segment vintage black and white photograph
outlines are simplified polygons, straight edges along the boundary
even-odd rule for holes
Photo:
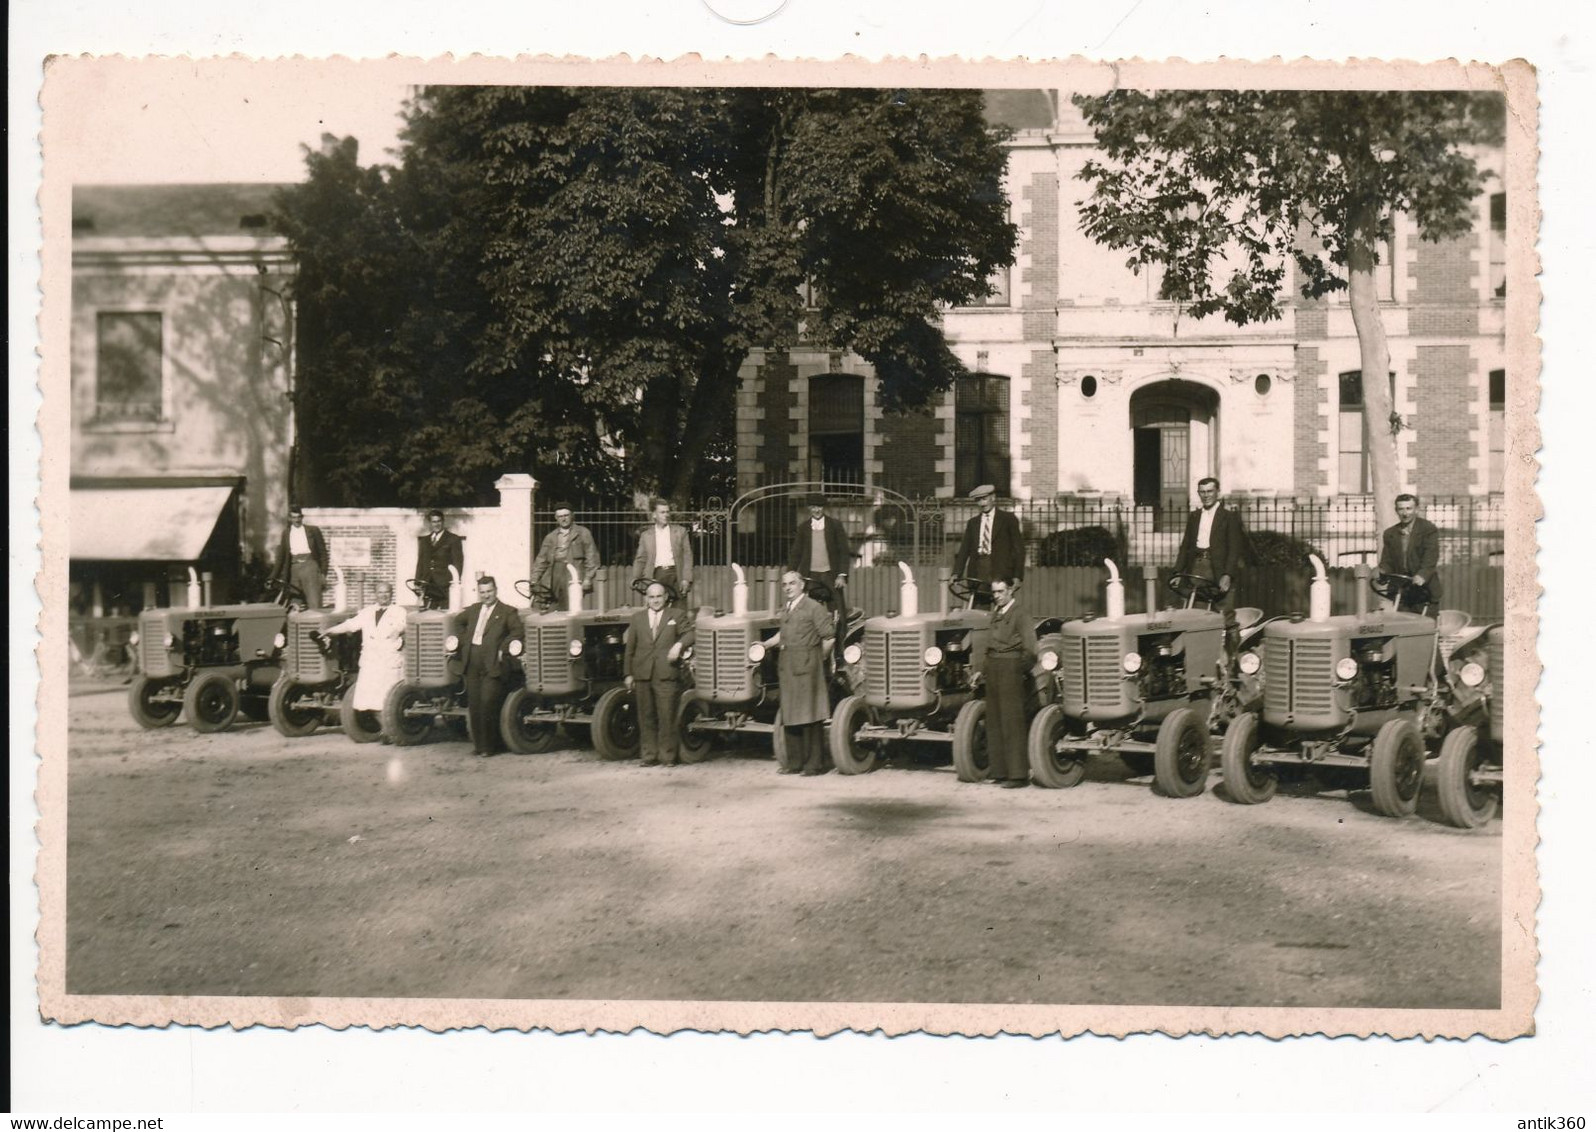
[[[1535,905],[1534,274],[1534,91],[1528,68],[1102,69],[743,71],[216,62],[199,65],[59,59],[45,78],[45,321],[46,473],[47,607],[58,613],[58,749],[47,744],[42,1004],[57,1021],[354,1022],[716,1030],[791,1026],[965,1033],[1187,1030],[1515,1036],[1531,1027]],[[100,161],[93,113],[160,86],[156,107],[275,101],[297,86],[374,124],[362,137],[305,119],[285,176],[194,181],[158,161]],[[171,127],[218,146],[215,111]]]

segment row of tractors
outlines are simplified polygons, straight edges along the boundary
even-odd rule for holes
[[[1166,797],[1187,798],[1205,791],[1217,747],[1226,797],[1241,805],[1268,802],[1282,780],[1311,780],[1331,788],[1369,788],[1377,811],[1397,818],[1415,813],[1427,759],[1438,753],[1439,805],[1447,822],[1468,829],[1486,824],[1499,809],[1502,779],[1502,625],[1474,625],[1464,612],[1414,613],[1395,608],[1406,579],[1388,574],[1370,580],[1385,607],[1371,611],[1362,588],[1356,611],[1333,616],[1323,563],[1312,557],[1309,613],[1266,618],[1257,609],[1238,609],[1229,631],[1218,592],[1208,580],[1180,574],[1168,580],[1180,603],[1162,610],[1150,591],[1145,613],[1126,613],[1123,581],[1109,560],[1103,613],[1038,620],[1039,653],[1029,688],[1028,752],[1033,782],[1057,790],[1080,784],[1093,756],[1117,757]],[[286,611],[276,602],[143,613],[138,636],[142,674],[130,690],[130,712],[143,727],[167,726],[184,714],[197,731],[222,731],[239,716],[270,720],[283,735],[298,736],[335,724],[357,742],[420,743],[441,727],[461,733],[469,726],[457,653],[463,627],[459,610],[410,609],[405,627],[403,679],[392,688],[380,713],[353,710],[350,693],[359,662],[359,635],[326,632],[352,614],[338,586],[333,609]],[[956,578],[933,610],[922,611],[915,577],[905,564],[896,609],[880,617],[840,619],[829,669],[832,709],[827,735],[832,763],[844,775],[868,773],[892,758],[948,751],[960,781],[988,777],[982,675],[990,613],[977,607],[977,586]],[[563,612],[549,590],[522,582],[524,634],[508,648],[523,677],[502,705],[501,733],[512,752],[535,755],[565,742],[590,743],[606,760],[633,757],[639,746],[635,708],[622,673],[625,631],[636,606],[584,609],[580,586],[572,586]],[[695,644],[682,658],[684,688],[677,715],[683,761],[700,762],[719,744],[742,736],[769,735],[777,761],[788,767],[776,666],[777,601],[751,611],[745,574],[735,566],[732,607],[697,611]]]

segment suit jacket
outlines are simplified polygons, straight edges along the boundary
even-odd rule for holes
[[[778,657],[782,721],[788,726],[825,721],[831,715],[825,670],[823,641],[835,632],[830,612],[805,594],[790,611],[784,604],[779,613],[780,650]]]
[[[307,523],[304,527],[312,555],[320,572],[325,574],[328,568],[328,552],[324,537],[320,529]],[[289,545],[289,528],[285,527],[280,542],[278,559],[274,577],[287,578],[291,556]]]
[[[1234,580],[1246,555],[1247,544],[1246,533],[1239,514],[1219,503],[1212,525],[1208,550],[1216,578],[1228,575]],[[1200,507],[1190,512],[1174,569],[1174,573],[1190,573],[1196,559],[1201,513]]]
[[[823,537],[831,572],[839,575],[848,573],[854,555],[845,529],[840,521],[828,515],[824,519]],[[806,518],[799,525],[789,553],[787,568],[807,575],[810,568],[813,539],[811,520]]]
[[[581,582],[585,585],[591,583],[600,565],[600,557],[590,531],[582,525],[572,524],[567,547],[567,559]],[[556,560],[556,542],[558,529],[546,535],[534,560],[531,582],[538,584],[549,574]]]
[[[472,639],[482,606],[481,602],[474,603],[463,611],[459,619],[460,657],[463,671],[468,675],[499,676],[507,675],[514,666],[513,658],[509,657],[505,650],[510,641],[522,635],[524,626],[518,611],[499,600],[489,615],[480,647],[473,645]]]
[[[415,578],[422,582],[446,585],[450,583],[449,568],[451,564],[463,578],[463,539],[452,531],[445,530],[440,536],[436,548],[432,544],[430,532],[419,537]]]
[[[679,580],[684,584],[692,582],[693,572],[693,560],[690,542],[684,528],[676,524],[669,524],[670,539]],[[638,550],[634,560],[634,577],[652,579],[655,566],[655,526],[651,521],[641,533]]]
[[[1384,531],[1379,566],[1382,572],[1410,575],[1422,575],[1432,598],[1437,598],[1441,595],[1436,572],[1439,556],[1439,533],[1434,524],[1421,517],[1415,517],[1406,554],[1403,554],[1401,525],[1393,525]]]
[[[1000,579],[1023,580],[1025,561],[1025,550],[1019,520],[1012,512],[995,509],[993,515],[990,577],[980,579],[988,582]],[[981,515],[977,514],[967,523],[962,541],[954,557],[953,572],[955,577],[970,576],[970,563],[976,557],[979,546]]]
[[[657,636],[651,633],[648,608],[641,609],[633,614],[625,639],[624,672],[636,681],[675,680],[680,678],[680,668],[671,661],[668,654],[672,645],[680,642],[684,649],[692,644],[695,636],[692,620],[681,611],[668,606],[660,612],[661,621]]]

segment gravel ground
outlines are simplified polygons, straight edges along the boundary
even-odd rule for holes
[[[1265,806],[1235,807],[1213,792],[1183,802],[1160,797],[1116,761],[1096,759],[1084,784],[1066,792],[958,784],[950,766],[911,761],[856,778],[778,776],[767,751],[753,744],[694,766],[652,769],[604,762],[588,749],[475,761],[464,743],[443,741],[412,748],[351,744],[336,730],[293,741],[254,723],[221,735],[139,730],[116,693],[71,699],[67,991],[80,994],[1081,1003],[1496,1008],[1500,989],[1501,823],[1465,833],[1440,824],[1428,789],[1418,817],[1400,822],[1374,815],[1366,792],[1283,795]]]

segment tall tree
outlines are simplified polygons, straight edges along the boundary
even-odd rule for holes
[[[1380,524],[1392,524],[1397,490],[1396,431],[1389,385],[1390,357],[1374,285],[1379,245],[1391,237],[1393,214],[1407,214],[1425,240],[1438,241],[1466,234],[1483,178],[1472,147],[1501,139],[1506,101],[1498,95],[1462,92],[1322,91],[1118,91],[1102,96],[1073,98],[1096,135],[1104,159],[1087,161],[1080,176],[1093,185],[1080,217],[1084,232],[1104,246],[1130,250],[1129,267],[1163,266],[1162,297],[1180,303],[1197,318],[1218,314],[1240,325],[1280,317],[1288,268],[1295,264],[1303,296],[1314,298],[1345,288],[1359,342],[1364,403],[1364,437]]]
[[[301,277],[301,307],[325,302],[320,334],[301,338],[302,364],[307,405],[323,398],[312,374],[338,370],[325,387],[338,398],[303,414],[307,432],[324,428],[348,485],[383,482],[398,494],[480,494],[495,467],[527,466],[556,491],[602,496],[625,486],[683,498],[706,489],[705,468],[721,468],[733,434],[738,370],[753,347],[786,348],[801,340],[823,348],[855,350],[875,366],[886,408],[923,406],[962,371],[936,325],[939,308],[983,296],[991,273],[1012,261],[1015,234],[1000,185],[1006,159],[1000,137],[986,126],[978,92],[868,90],[431,87],[410,104],[398,168],[362,171],[350,160],[310,155],[310,178],[282,201],[284,231],[313,271]],[[381,406],[363,425],[344,427],[337,406]],[[380,278],[402,262],[403,277]],[[362,302],[378,317],[360,320]]]

